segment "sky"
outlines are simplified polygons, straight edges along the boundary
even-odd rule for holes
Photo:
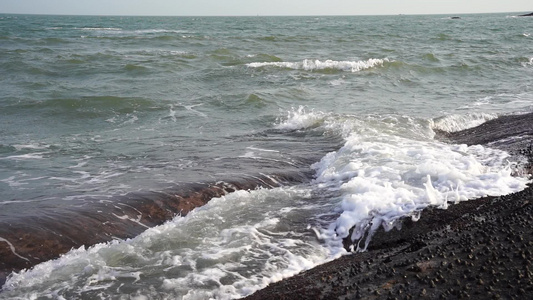
[[[409,14],[451,14],[474,13],[509,12],[533,12],[533,0],[409,0],[88,0],[0,0],[0,13],[37,14],[97,15],[143,15],[200,16],[281,15],[386,15]]]

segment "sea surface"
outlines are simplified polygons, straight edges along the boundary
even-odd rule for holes
[[[435,130],[452,131],[472,127],[499,116],[533,112],[533,19],[504,14],[461,15],[459,20],[444,15],[410,16],[292,17],[123,17],[0,15],[0,221],[46,215],[60,222],[62,213],[88,205],[87,199],[113,202],[118,196],[177,188],[183,183],[211,182],[297,172],[307,179],[277,187],[234,191],[186,214],[178,216],[137,236],[74,249],[59,258],[10,275],[0,294],[1,299],[228,299],[246,296],[269,284],[347,253],[342,244],[352,227],[353,250],[363,250],[377,227],[393,228],[398,217],[416,216],[429,205],[442,207],[486,195],[502,195],[524,189],[528,178],[514,176],[522,158],[490,147],[447,144],[435,139]],[[0,243],[10,243],[0,235]]]

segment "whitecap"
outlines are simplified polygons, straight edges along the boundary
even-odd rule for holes
[[[44,158],[43,154],[47,153],[48,152],[44,152],[40,153],[25,154],[19,155],[13,155],[2,158],[0,158],[0,160],[39,160]]]
[[[350,72],[356,72],[375,67],[383,66],[384,63],[389,61],[387,58],[383,59],[376,59],[372,58],[367,60],[353,61],[343,61],[327,60],[323,61],[319,60],[305,59],[300,62],[255,62],[246,64],[246,66],[253,68],[270,67],[286,68],[291,69],[311,71],[318,70],[333,69]]]
[[[490,120],[497,118],[499,114],[483,113],[471,113],[467,114],[454,114],[441,117],[432,120],[432,128],[435,129],[447,132],[455,132],[475,127],[480,125]],[[486,98],[476,102],[479,105],[483,105],[488,103],[489,99]]]
[[[293,108],[287,112],[286,119],[278,118],[278,122],[275,126],[276,129],[290,131],[308,128],[318,124],[323,121],[327,114],[320,112],[315,112],[314,110],[310,110],[303,106],[299,106],[298,108]]]
[[[90,31],[119,31],[123,30],[121,28],[109,27],[81,27],[83,28],[78,28],[78,29]]]

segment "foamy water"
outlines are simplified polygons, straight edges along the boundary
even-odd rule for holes
[[[277,188],[235,192],[221,198],[216,198],[184,217],[177,217],[163,225],[151,228],[133,239],[114,242],[73,250],[59,259],[43,263],[29,270],[12,275],[4,287],[4,294],[21,298],[32,297],[37,290],[67,298],[85,296],[106,298],[118,294],[152,297],[195,299],[229,299],[242,297],[268,285],[347,253],[342,244],[342,239],[348,237],[355,241],[354,251],[364,251],[376,229],[382,226],[387,230],[392,229],[401,217],[416,217],[426,206],[436,206],[445,209],[448,205],[487,195],[500,195],[522,190],[528,182],[527,178],[512,177],[508,153],[480,146],[450,145],[435,141],[432,137],[433,121],[404,118],[364,118],[313,111],[300,107],[281,117],[275,127],[281,130],[305,130],[310,127],[321,128],[325,132],[344,136],[345,144],[338,150],[327,154],[312,166],[316,173],[315,179],[308,184]],[[272,152],[272,150],[249,147],[252,153]],[[387,127],[387,131],[376,134],[376,128]],[[349,230],[355,228],[350,237]]]
[[[317,59],[317,60],[306,59],[301,62],[258,62],[248,63],[247,66],[252,68],[269,67],[274,67],[294,69],[300,69],[308,71],[332,69],[335,70],[354,72],[356,72],[375,67],[383,66],[384,62],[388,62],[390,60],[386,59],[371,59],[364,61],[338,61],[328,60],[322,61]]]
[[[23,262],[34,258],[25,252],[6,224],[32,225],[38,217],[49,216],[48,232],[70,229],[75,235],[79,228],[53,227],[62,214],[88,210],[96,203],[129,208],[129,212],[112,217],[145,229],[141,212],[131,204],[164,191],[177,191],[188,184],[256,180],[275,174],[298,174],[300,180],[276,187],[236,191],[214,199],[184,216],[180,215],[129,239],[118,239],[74,249],[60,257],[10,275],[0,294],[0,299],[209,299],[232,299],[245,296],[272,283],[347,253],[341,239],[348,238],[354,242],[353,250],[363,251],[378,227],[391,229],[401,217],[417,218],[424,207],[435,206],[443,209],[455,203],[487,195],[503,195],[523,189],[529,179],[511,176],[521,158],[489,147],[448,144],[435,140],[435,131],[451,132],[471,128],[503,115],[530,112],[533,108],[531,49],[527,19],[497,15],[463,16],[460,22],[439,16],[358,17],[216,18],[7,16],[0,17],[0,65],[7,76],[1,76],[0,116],[0,193],[0,244]]]

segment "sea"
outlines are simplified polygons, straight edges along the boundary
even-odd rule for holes
[[[0,224],[46,216],[49,223],[63,223],[62,215],[94,209],[95,200],[120,206],[121,199],[178,189],[189,184],[255,180],[297,174],[278,184],[233,190],[185,214],[179,214],[137,235],[74,248],[59,257],[10,274],[0,293],[0,299],[233,299],[243,297],[275,282],[354,251],[364,251],[377,229],[395,230],[401,217],[417,218],[428,205],[444,209],[452,204],[488,195],[501,195],[523,190],[530,179],[517,174],[523,159],[512,153],[482,145],[453,144],[436,138],[436,132],[451,132],[473,127],[503,115],[533,112],[533,19],[509,14],[269,17],[175,17],[0,15]],[[31,258],[17,249],[16,241],[0,234],[0,244],[27,261]],[[114,215],[119,219],[142,223],[136,215]],[[87,229],[75,224],[61,224],[81,233]],[[343,239],[354,241],[348,250],[343,245]]]

